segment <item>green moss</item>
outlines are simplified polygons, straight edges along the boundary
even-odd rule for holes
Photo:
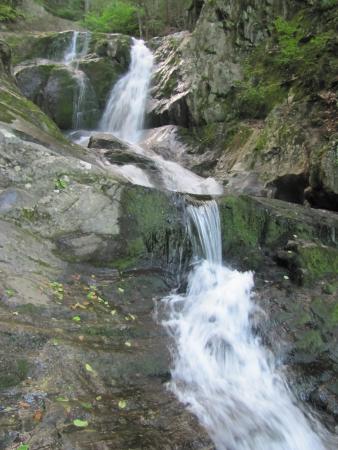
[[[316,353],[318,353],[324,350],[325,346],[325,345],[322,339],[320,332],[316,330],[309,330],[302,334],[301,338],[297,341],[296,346],[297,349],[306,352],[310,352],[311,354]]]
[[[265,82],[254,85],[250,81],[241,83],[237,97],[237,103],[236,107],[238,110],[239,117],[264,118],[272,110],[275,105],[281,103],[286,96],[286,91],[282,87],[280,82]]]
[[[3,22],[13,22],[22,17],[22,14],[19,13],[16,8],[15,8],[8,4],[3,4],[1,5],[0,6],[0,23]]]
[[[227,101],[225,105],[225,116],[230,117],[235,116],[239,118],[265,118],[276,105],[282,103],[287,97],[289,89],[293,87],[295,93],[300,97],[312,94],[318,90],[331,87],[335,81],[338,68],[338,62],[336,56],[337,39],[335,25],[338,21],[337,5],[330,4],[326,13],[318,14],[318,4],[302,10],[290,20],[286,20],[280,17],[276,19],[273,25],[271,37],[255,48],[248,56],[244,64],[243,80],[239,82]]]
[[[323,330],[329,333],[334,333],[338,324],[338,299],[329,300],[326,298],[317,298],[311,302],[310,306],[313,313],[316,316],[321,320]]]
[[[338,251],[334,248],[329,247],[321,245],[317,245],[313,244],[300,247],[298,251],[300,260],[301,262],[301,266],[305,268],[307,272],[307,277],[312,280],[315,280],[319,278],[330,274],[334,274],[338,273]]]
[[[72,38],[72,31],[60,33],[54,32],[44,32],[39,34],[26,32],[27,33],[17,33],[6,36],[6,41],[10,46],[12,50],[12,62],[14,66],[24,61],[36,58],[43,58],[53,60],[57,60],[61,59]]]
[[[124,71],[124,67],[117,63],[112,63],[112,61],[107,58],[99,58],[99,59],[84,61],[80,63],[80,69],[84,71],[88,77],[92,85],[95,86],[95,90],[100,107],[103,109],[106,103],[108,95],[112,87],[123,73]]]
[[[20,118],[27,122],[32,124],[43,131],[48,133],[62,142],[66,142],[66,140],[55,124],[33,103],[25,98],[9,84],[3,83],[0,87],[0,121],[7,123],[11,123]]]
[[[262,231],[264,227],[265,219],[264,213],[260,214],[248,200],[244,197],[226,197],[221,207],[222,240],[224,253],[229,257],[244,258],[250,261],[250,267],[255,268],[260,261],[262,256],[259,250],[260,241],[262,236]]]

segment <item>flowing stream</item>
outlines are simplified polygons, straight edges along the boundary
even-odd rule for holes
[[[188,206],[187,211],[189,222],[188,230],[192,240],[194,257],[196,265],[190,275],[186,294],[168,296],[164,301],[169,312],[169,317],[164,323],[175,342],[171,387],[175,394],[198,418],[208,431],[217,448],[221,450],[322,450],[326,448],[312,426],[320,428],[319,424],[306,418],[298,406],[284,379],[277,371],[273,354],[263,347],[253,330],[252,317],[257,308],[252,298],[253,276],[251,272],[242,273],[222,266],[221,247],[221,233],[218,207],[214,200],[198,206]]]
[[[189,277],[187,292],[183,294],[174,294],[163,300],[168,315],[164,323],[174,342],[171,389],[184,404],[200,419],[219,450],[323,450],[328,447],[321,442],[321,426],[309,414],[305,415],[290,391],[284,378],[278,371],[274,357],[263,345],[253,331],[252,317],[258,309],[253,300],[253,274],[249,272],[242,273],[222,265],[222,246],[220,221],[217,203],[213,200],[187,205],[188,230],[193,246],[194,267]],[[110,133],[129,142],[131,151],[145,156],[145,151],[137,144],[141,138],[146,104],[153,66],[153,56],[142,41],[134,40],[129,71],[113,88],[100,125],[100,130]],[[181,167],[154,154],[146,153],[159,169],[164,186],[171,190],[193,193],[218,195],[223,191],[213,179],[206,180]],[[147,173],[132,164],[117,169],[135,184],[153,185]]]

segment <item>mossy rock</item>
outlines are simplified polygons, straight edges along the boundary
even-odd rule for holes
[[[223,249],[225,257],[229,260],[234,260],[246,269],[257,269],[264,258],[264,252],[268,251],[273,254],[279,249],[284,249],[288,242],[296,239],[296,252],[297,268],[304,271],[303,283],[310,283],[338,272],[338,252],[334,238],[338,225],[335,214],[329,214],[276,200],[264,199],[256,199],[252,197],[238,196],[225,196],[219,202],[221,218]]]
[[[182,211],[176,207],[180,204],[179,198],[174,195],[139,187],[130,187],[124,189],[121,198],[121,214],[120,223],[122,239],[125,243],[125,251],[123,256],[119,260],[114,262],[119,268],[124,269],[132,267],[143,259],[145,263],[152,261],[152,264],[166,266],[178,264],[179,254],[178,249],[183,245],[185,232],[185,227],[183,222]]]
[[[51,63],[44,64],[40,64],[31,66],[25,66],[18,70],[15,75],[18,86],[25,97],[37,104],[37,105],[42,106],[43,100],[43,94],[47,83],[52,71],[56,69],[56,65]]]
[[[61,142],[66,142],[60,131],[52,120],[47,116],[33,103],[24,97],[16,90],[12,84],[3,82],[0,88],[0,121],[10,124],[20,119],[28,124],[30,123],[55,138]]]
[[[95,58],[85,59],[80,62],[79,68],[86,74],[95,90],[101,111],[103,110],[106,104],[109,93],[113,86],[124,72],[124,68],[118,63],[106,58],[98,57],[100,58]]]
[[[62,60],[64,53],[71,42],[73,35],[73,31],[67,31],[65,32],[25,33],[19,34],[21,33],[11,34],[6,36],[6,40],[12,49],[12,59],[13,65],[17,65],[22,62],[25,61],[38,58],[45,59],[49,59],[53,61],[58,61]]]
[[[58,124],[61,129],[71,129],[73,124],[73,109],[77,88],[77,83],[71,72],[65,68],[56,67],[51,73],[45,88],[45,95],[43,105],[44,111]]]
[[[338,274],[338,249],[314,243],[310,243],[298,247],[297,251],[300,262],[300,266],[305,269],[305,277],[310,281],[315,281],[325,276],[330,275]]]

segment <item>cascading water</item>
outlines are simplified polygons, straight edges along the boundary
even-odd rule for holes
[[[73,107],[73,130],[78,130],[85,126],[86,118],[90,113],[92,111],[88,111],[88,104],[90,103],[90,99],[95,97],[95,93],[88,78],[84,72],[79,69],[80,60],[88,54],[91,37],[91,33],[74,31],[72,37],[72,39],[64,54],[63,63],[68,66],[76,82],[76,91],[74,92]]]
[[[80,33],[79,31],[73,31],[72,39],[64,54],[63,59],[63,63],[66,65],[72,65],[75,61],[76,65],[75,69],[78,69],[78,60],[83,57],[87,55],[91,39],[91,33],[85,32]]]
[[[143,149],[137,145],[142,136],[146,105],[154,62],[152,52],[145,46],[144,41],[134,39],[131,51],[131,63],[127,74],[119,80],[112,90],[100,124],[100,130],[114,135],[130,144],[130,150],[140,154],[145,154]],[[165,160],[161,157],[148,151],[146,157],[152,159],[161,174],[162,183],[168,190],[201,194],[217,195],[222,193],[222,187],[214,180],[210,178],[206,179],[200,177],[188,170],[173,162]],[[143,170],[131,165],[115,168],[118,172],[132,182],[146,186],[153,186],[147,174]]]
[[[91,114],[95,114],[95,111],[97,107],[96,95],[94,90],[88,78],[85,73],[79,70],[75,70],[73,75],[76,79],[77,83],[77,88],[74,96],[73,105],[73,130],[81,129],[86,126],[86,123]]]
[[[143,41],[134,39],[131,54],[131,64],[128,73],[118,81],[112,90],[100,125],[100,129],[113,134],[120,138],[129,142],[136,143],[139,141],[143,128],[146,103],[152,72],[153,66],[153,56],[150,50],[145,46]]]
[[[258,309],[252,299],[253,273],[241,273],[223,266],[222,262],[220,218],[216,202],[212,201],[187,207],[189,233],[193,244],[195,268],[190,275],[186,294],[171,296],[163,300],[169,315],[165,325],[175,340],[174,362],[171,387],[180,400],[188,406],[206,428],[219,450],[319,450],[335,448],[321,442],[322,428],[309,414],[307,418],[298,406],[283,377],[279,374],[272,353],[263,347],[253,331],[252,316]],[[113,88],[100,125],[101,131],[110,133],[132,144],[128,147],[129,151],[144,155],[155,163],[161,174],[163,185],[169,190],[202,194],[221,194],[222,188],[213,180],[203,179],[175,163],[165,160],[154,153],[144,151],[137,143],[141,137],[147,96],[152,73],[153,57],[142,41],[134,40],[131,55],[131,63],[129,71]],[[110,165],[116,172],[135,184],[152,185],[147,173],[131,163],[123,166]]]
[[[170,318],[164,322],[175,341],[174,361],[171,388],[181,401],[196,415],[207,430],[219,450],[322,450],[326,448],[316,432],[311,429],[311,425],[320,429],[319,425],[307,419],[298,407],[283,378],[278,372],[272,354],[262,346],[259,339],[252,331],[252,316],[257,308],[252,300],[253,274],[249,272],[243,273],[222,266],[220,221],[217,204],[213,201],[198,206],[188,206],[189,230],[193,243],[195,259],[198,264],[190,275],[186,295],[172,295],[164,300]]]

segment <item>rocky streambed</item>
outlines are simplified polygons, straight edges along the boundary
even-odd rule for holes
[[[167,389],[171,365],[169,338],[154,316],[160,300],[177,287],[184,288],[191,255],[191,244],[186,232],[185,205],[190,202],[199,202],[202,198],[131,185],[110,167],[109,161],[120,164],[131,163],[114,139],[107,152],[107,143],[86,148],[70,143],[40,107],[55,119],[44,98],[25,93],[36,105],[22,95],[12,76],[9,47],[1,42],[0,53],[0,322],[0,448],[17,449],[23,442],[31,449],[106,449],[114,448],[213,449],[213,445],[197,421]],[[258,197],[271,181],[245,184],[247,169],[253,164],[244,156],[247,166],[239,165],[239,178],[253,196],[233,194],[239,190],[229,182],[229,191],[217,200],[220,210],[224,259],[233,268],[255,271],[256,299],[263,311],[257,316],[257,333],[280,360],[279,370],[285,371],[298,400],[307,404],[333,433],[337,425],[338,409],[337,375],[338,371],[338,283],[337,216],[334,212],[318,210],[276,199]],[[209,148],[210,141],[181,130],[190,124],[180,122],[176,112],[162,123],[166,128],[150,130],[146,142],[151,150],[190,167],[200,168],[199,173],[213,174],[214,164],[207,165],[215,155]],[[127,62],[118,51],[119,38],[101,36],[83,62],[83,66],[99,67],[101,63],[126,68]],[[12,35],[7,40],[18,49],[14,53],[16,65],[27,59],[46,56],[34,39],[27,41],[27,48]],[[18,83],[27,74],[43,71],[43,63],[33,67],[28,64],[17,71]],[[233,135],[232,145],[239,144],[248,151],[246,135],[240,139],[241,129]],[[39,87],[47,96],[50,79],[58,70],[54,67]],[[184,35],[169,42],[173,58]],[[149,161],[131,155],[132,162],[149,168]],[[265,158],[264,171],[271,167],[271,159]],[[53,41],[66,38],[62,32],[53,37]],[[321,174],[332,173],[330,163]],[[270,153],[270,143],[261,151]],[[95,92],[97,99],[108,94]],[[249,122],[260,130],[262,124]],[[129,52],[129,45],[123,37],[122,41]],[[172,105],[181,105],[178,96]],[[328,183],[335,181],[330,174]]]

